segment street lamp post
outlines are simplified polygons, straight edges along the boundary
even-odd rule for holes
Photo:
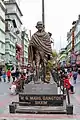
[[[44,0],[42,0],[42,21],[45,26],[45,15],[44,4]]]

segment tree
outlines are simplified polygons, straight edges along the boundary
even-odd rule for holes
[[[58,66],[57,65],[57,61],[58,55],[55,49],[52,53],[52,59],[50,60],[48,60],[47,68],[50,70],[54,67]]]
[[[50,73],[53,67],[57,66],[56,65],[57,56],[58,56],[56,51],[53,51],[52,54],[52,59],[50,61],[49,59],[46,67],[46,79],[48,83],[50,80]]]
[[[58,55],[56,51],[53,51],[52,54],[53,59],[54,57],[58,57]]]

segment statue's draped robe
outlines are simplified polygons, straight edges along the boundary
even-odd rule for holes
[[[33,63],[34,60],[35,62],[35,55],[36,51],[38,51],[41,59],[39,60],[45,60],[46,62],[46,59],[49,59],[52,53],[51,44],[50,38],[48,34],[49,33],[47,33],[45,31],[41,32],[42,33],[38,32],[34,33],[29,43],[28,52],[28,61],[29,63]]]

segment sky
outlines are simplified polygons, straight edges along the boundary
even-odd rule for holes
[[[73,21],[78,19],[78,15],[80,14],[80,0],[44,0],[45,2],[45,22],[46,32],[50,32],[52,33],[52,37],[54,40],[54,47],[57,51],[61,49],[62,48],[64,48],[67,44],[67,31],[68,33],[72,26],[72,23]],[[37,21],[41,21],[42,19],[42,0],[17,0],[20,1],[20,7],[23,14],[22,20],[23,24],[26,28],[27,29],[31,30],[32,35],[35,31],[36,33],[36,28],[35,28]]]

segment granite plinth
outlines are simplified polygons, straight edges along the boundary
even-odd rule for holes
[[[20,105],[25,106],[63,106],[63,102],[65,98],[65,96],[60,94],[58,94],[57,87],[55,83],[53,84],[30,84],[25,86],[24,91],[24,92],[19,94],[19,101]]]
[[[48,95],[53,94],[58,94],[58,91],[57,86],[54,82],[54,84],[28,84],[24,86],[24,93],[31,94],[35,95],[33,94],[37,95],[38,93],[39,95],[43,95],[48,94],[46,95],[50,94]]]

